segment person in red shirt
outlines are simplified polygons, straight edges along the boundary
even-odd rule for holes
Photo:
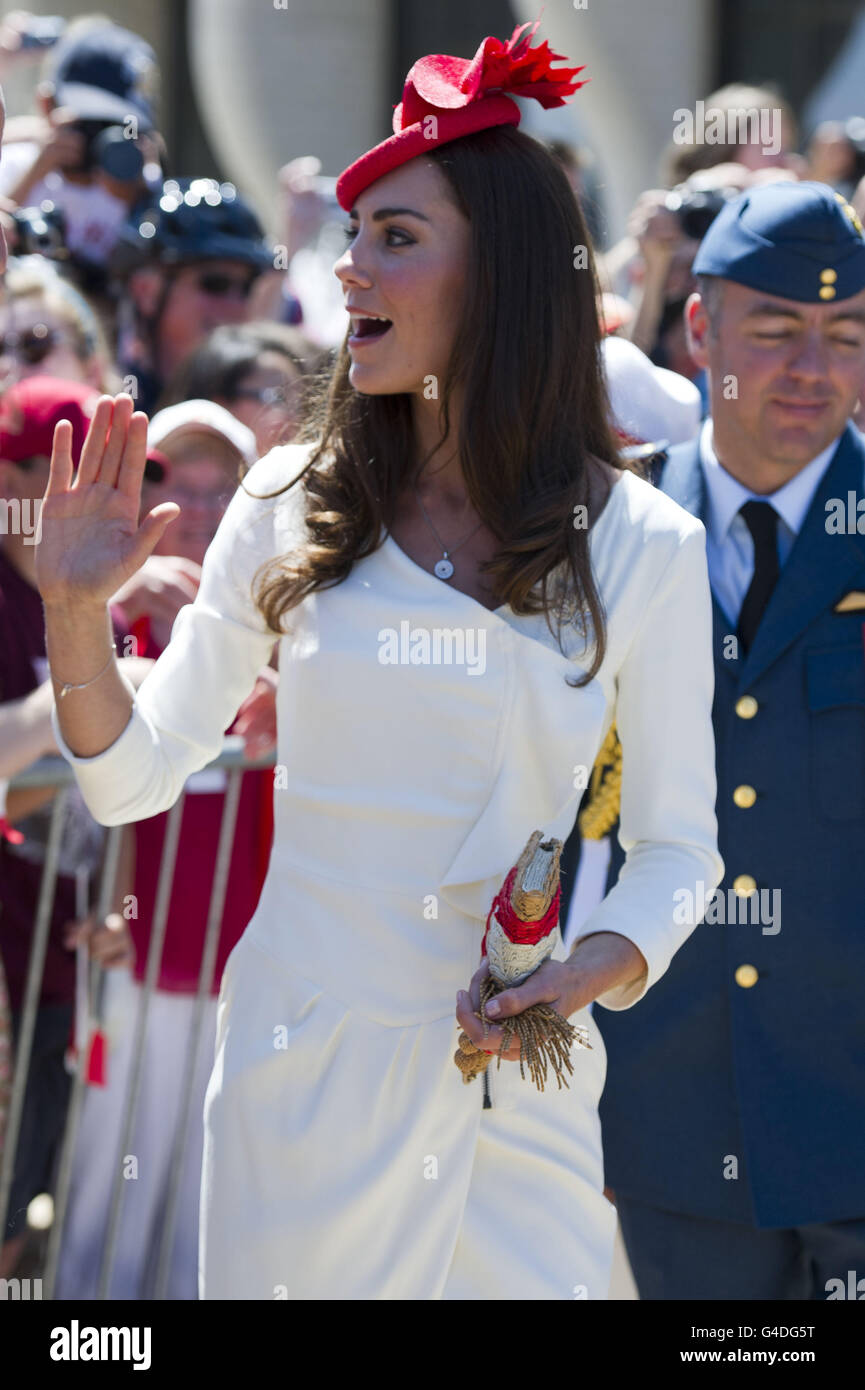
[[[181,1112],[187,1050],[190,1044],[226,786],[226,771],[211,767],[194,774],[187,783],[163,945],[155,988],[149,998],[139,1101],[131,1150],[139,1162],[137,1181],[124,1185],[122,1217],[107,1296],[126,1299],[153,1298],[174,1142],[185,1117]],[[115,971],[106,981],[104,1026],[108,1041],[108,1085],[88,1090],[78,1137],[56,1292],[56,1297],[95,1298],[117,1156],[122,1112],[132,1064],[136,1021],[143,996],[168,813],[136,822],[132,910],[128,921],[135,952],[133,972]],[[203,1134],[202,1113],[215,1042],[216,1000],[226,959],[254,914],[263,882],[272,839],[273,776],[271,767],[243,773],[214,969],[205,996],[181,1170],[177,1222],[166,1292],[168,1299],[197,1299],[198,1206]],[[174,500],[183,508],[147,563],[156,572],[161,564],[166,584],[187,584],[194,598],[200,566],[243,468],[256,458],[253,433],[220,405],[202,399],[170,407],[153,417],[148,437],[171,461],[171,482],[143,498],[143,506]],[[276,743],[275,697],[276,671],[267,667],[227,732],[241,734],[247,757],[266,755]],[[156,659],[168,642],[173,620],[150,595],[137,592],[136,576],[115,595],[128,619],[138,655]]]
[[[158,500],[178,501],[183,511],[154,549],[154,557],[173,557],[197,576],[206,550],[237,483],[239,470],[256,459],[253,433],[225,409],[208,400],[192,400],[168,408],[152,418],[148,439],[172,461],[172,484],[159,490]],[[214,854],[222,815],[226,772],[207,768],[189,780],[178,856],[184,872],[175,872],[158,984],[158,989],[193,995],[197,990],[206,921]],[[268,771],[250,771],[243,777],[232,860],[211,993],[217,995],[225,961],[255,909],[266,869],[272,834],[272,774]],[[134,977],[143,983],[167,816],[163,814],[135,824],[137,917],[129,921],[136,954]],[[275,743],[275,672],[267,667],[250,702],[226,732],[246,734],[248,751],[255,756]],[[130,622],[138,655],[156,660],[169,640],[172,622],[154,611],[145,594],[143,610],[120,591],[118,597]],[[263,719],[261,739],[252,728],[251,720]]]

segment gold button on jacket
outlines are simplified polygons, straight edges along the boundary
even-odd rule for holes
[[[759,708],[757,700],[752,695],[744,695],[737,700],[735,706],[735,712],[740,718],[747,719],[754,717]]]
[[[744,808],[749,808],[754,805],[757,798],[757,792],[751,785],[743,784],[736,787],[733,792],[733,800],[737,807]]]
[[[741,874],[736,877],[733,882],[733,888],[737,895],[742,896],[748,896],[756,890],[757,886],[756,881],[751,875],[745,874]]]
[[[759,977],[758,972],[754,966],[750,964],[742,964],[735,970],[735,979],[737,984],[743,988],[749,988],[756,984]]]

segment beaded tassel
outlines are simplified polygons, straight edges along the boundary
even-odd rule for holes
[[[542,843],[541,831],[536,831],[530,838],[515,868],[511,870],[488,915],[483,951],[490,963],[490,974],[481,982],[479,1013],[486,1036],[490,1024],[485,1010],[490,999],[507,989],[523,983],[550,956],[558,940],[559,870],[562,842],[554,839]],[[569,1052],[574,1042],[590,1048],[586,1029],[572,1025],[548,1003],[535,1003],[517,1015],[501,1020],[502,1042],[497,1065],[501,1067],[501,1052],[509,1050],[515,1036],[520,1042],[520,1076],[526,1080],[526,1065],[531,1079],[542,1092],[552,1067],[559,1089],[569,1087],[564,1073],[574,1074]],[[454,1060],[467,1084],[486,1069],[491,1055],[475,1045],[465,1032],[461,1032]]]

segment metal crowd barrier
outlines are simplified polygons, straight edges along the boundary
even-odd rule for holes
[[[201,966],[183,1073],[181,1102],[173,1142],[168,1195],[161,1230],[154,1298],[165,1299],[178,1209],[179,1186],[189,1129],[192,1095],[206,1000],[210,993],[229,872],[243,772],[273,767],[274,754],[258,760],[247,759],[240,736],[225,736],[222,753],[208,767],[226,769],[227,777]],[[0,1233],[5,1230],[55,892],[64,810],[74,772],[64,758],[46,756],[10,780],[10,789],[56,786],[60,788],[52,804],[50,827],[39,893],[13,1069],[13,1076],[0,1169]],[[98,1299],[108,1298],[125,1192],[122,1162],[132,1142],[141,1085],[148,1011],[159,974],[186,792],[184,788],[168,815],[159,871],[144,982],[140,992],[132,1049],[132,1066],[125,1100],[112,1191],[106,1195],[108,1218],[97,1291]],[[53,1298],[70,1189],[76,1137],[84,1099],[89,1039],[95,1019],[91,1017],[85,1045],[79,1048],[54,1186],[54,1212],[42,1275],[42,1297]],[[123,826],[108,827],[95,906],[102,920],[110,912],[115,886]],[[105,969],[91,960],[89,999],[99,1000]]]

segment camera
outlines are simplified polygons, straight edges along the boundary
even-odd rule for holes
[[[46,200],[38,207],[29,207],[17,210],[11,214],[17,236],[15,255],[40,255],[50,260],[68,260],[70,255],[66,242],[66,226],[64,214],[53,202]]]
[[[683,235],[694,240],[701,241],[717,215],[731,196],[736,196],[739,190],[693,190],[680,186],[667,195],[664,205],[667,209],[677,215]]]
[[[72,123],[71,128],[84,137],[85,147],[80,162],[72,172],[79,173],[90,173],[98,169],[118,180],[126,182],[135,182],[141,175],[144,163],[143,155],[133,139],[128,136],[123,127],[110,121],[81,119]]]

